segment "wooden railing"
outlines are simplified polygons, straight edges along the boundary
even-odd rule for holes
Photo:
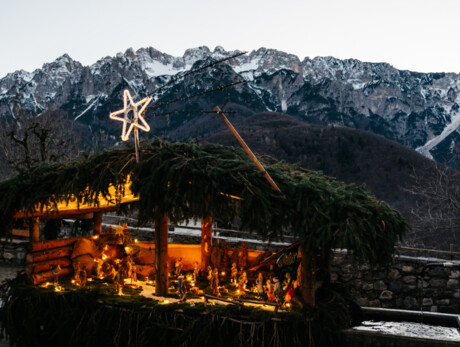
[[[447,258],[451,260],[453,260],[460,259],[460,252],[454,252],[453,249],[453,244],[451,244],[450,251],[446,251],[440,250],[430,249],[414,248],[397,246],[395,247],[396,251],[402,255],[405,254],[409,254],[412,256],[419,256],[423,255],[428,256],[432,256],[440,258]]]

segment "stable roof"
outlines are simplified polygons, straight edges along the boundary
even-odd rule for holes
[[[313,252],[326,248],[348,248],[357,257],[375,263],[390,261],[396,241],[407,231],[408,225],[402,216],[383,202],[376,199],[365,188],[344,184],[317,172],[309,171],[268,158],[261,158],[265,168],[280,188],[282,194],[272,188],[258,169],[242,150],[213,144],[200,145],[194,142],[168,142],[157,141],[143,145],[140,151],[140,161],[136,162],[133,147],[101,152],[71,162],[52,164],[47,163],[23,172],[11,179],[0,183],[0,227],[5,234],[13,218],[19,211],[25,214],[60,211],[77,206],[104,207],[104,200],[108,202],[107,209],[127,201],[122,198],[128,195],[140,199],[135,203],[141,219],[151,220],[166,213],[173,222],[209,216],[223,220],[239,216],[245,229],[252,230],[267,240],[279,239],[288,228],[298,237],[304,249]],[[235,200],[230,196],[237,196],[241,200]]]

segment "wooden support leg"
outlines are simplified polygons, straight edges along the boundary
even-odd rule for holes
[[[206,267],[210,265],[210,261],[212,241],[212,217],[201,218],[201,270],[206,271]]]
[[[30,234],[30,242],[38,242],[39,240],[40,235],[39,228],[39,218],[37,217],[33,217],[32,219],[31,217]]]
[[[310,255],[305,253],[303,249],[299,245],[301,254],[301,277],[302,285],[301,289],[302,297],[304,303],[311,307],[314,307],[316,303],[316,276],[315,278],[316,267],[315,256]]]
[[[94,235],[101,234],[102,230],[102,212],[94,212],[93,220],[94,222],[94,227],[93,231]]]
[[[166,296],[168,293],[168,287],[169,285],[168,278],[168,216],[169,215],[165,214],[155,219],[155,255],[156,263],[155,261],[156,275],[156,295],[161,296]]]

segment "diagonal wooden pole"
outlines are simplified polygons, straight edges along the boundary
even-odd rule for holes
[[[134,137],[135,149],[136,159],[136,163],[139,163],[139,138],[138,129],[136,126],[134,129]]]
[[[283,194],[280,189],[268,173],[263,166],[256,157],[240,135],[227,118],[220,108],[216,105],[215,109],[219,115],[224,121],[233,134],[246,152],[256,165],[273,188],[282,194]]]

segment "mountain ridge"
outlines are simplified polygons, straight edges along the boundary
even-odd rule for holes
[[[453,167],[460,166],[459,154],[460,150],[458,127],[460,123],[460,74],[450,73],[422,73],[396,69],[388,63],[368,63],[353,59],[342,60],[332,57],[299,58],[295,55],[263,47],[220,64],[229,80],[240,78],[245,80],[245,87],[235,87],[231,89],[236,99],[229,100],[254,113],[268,111],[287,113],[306,123],[345,126],[374,132],[414,149],[428,157],[443,162],[450,162]],[[219,45],[212,52],[206,45],[186,50],[182,57],[175,57],[150,47],[135,50],[131,48],[112,57],[107,56],[88,66],[84,66],[66,54],[32,72],[18,71],[8,74],[0,80],[0,117],[11,117],[21,107],[36,115],[47,109],[64,109],[73,119],[88,125],[94,134],[101,131],[110,136],[116,136],[115,128],[108,122],[108,114],[120,104],[122,89],[129,88],[136,97],[141,97],[161,87],[173,77],[191,70],[195,64],[212,59],[216,60],[231,56],[241,51],[227,51]],[[196,75],[194,80],[181,80],[162,90],[161,95],[155,95],[154,102],[170,100],[182,90],[195,90],[215,87],[222,76],[215,72],[206,71]],[[209,109],[222,102],[223,96],[197,102]],[[183,104],[184,114],[194,102]],[[164,128],[161,133],[168,133],[170,129]],[[181,109],[175,106],[173,111],[177,113]],[[169,109],[159,108],[165,114]],[[150,120],[159,123],[163,121]]]

